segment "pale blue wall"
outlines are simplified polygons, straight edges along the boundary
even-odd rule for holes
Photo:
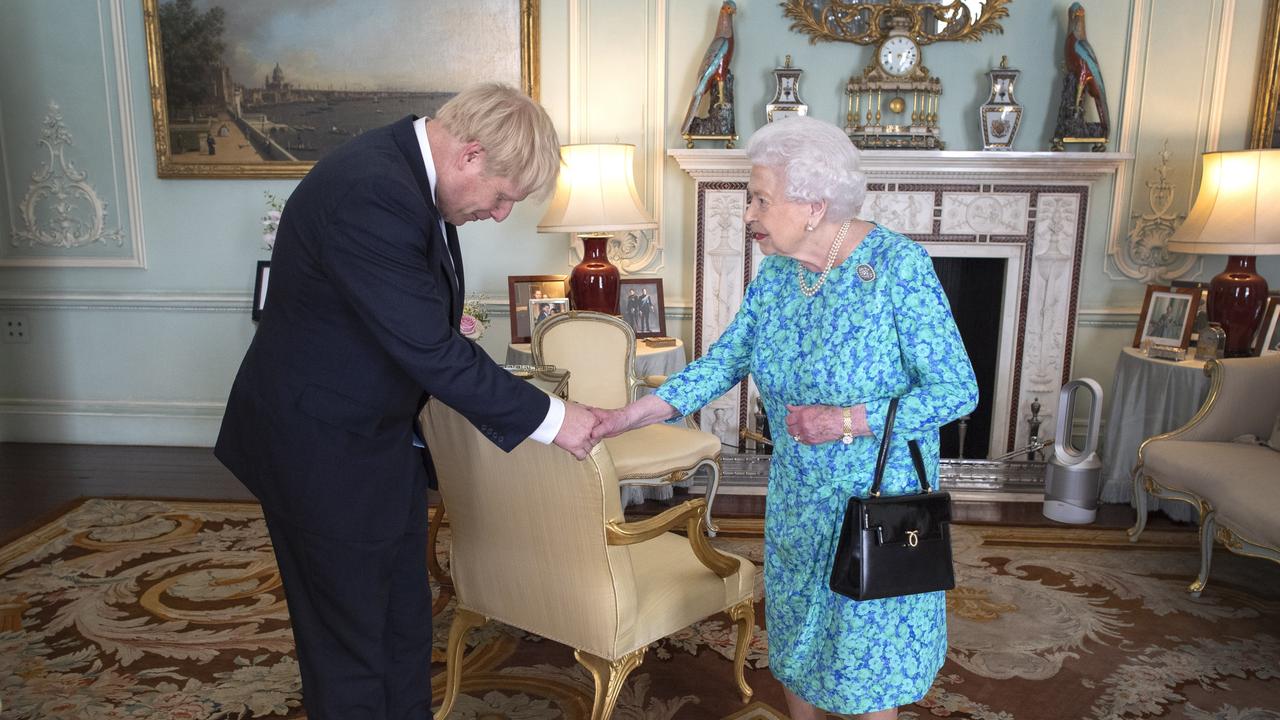
[[[9,243],[17,208],[40,161],[39,126],[49,100],[57,100],[76,142],[77,162],[109,201],[108,216],[131,236],[122,248],[72,253],[79,256],[128,255],[137,228],[145,239],[145,268],[0,267],[0,317],[19,316],[30,322],[30,343],[0,345],[0,440],[190,444],[212,443],[227,388],[254,328],[247,315],[255,261],[266,258],[259,241],[264,190],[285,196],[296,181],[228,180],[159,180],[156,175],[140,0],[8,0],[0,5],[0,144],[5,202],[0,208],[0,241]],[[949,149],[979,149],[976,108],[987,96],[986,72],[1004,53],[1023,73],[1015,92],[1027,109],[1016,150],[1044,149],[1051,133],[1066,0],[1019,0],[1011,4],[1003,35],[988,35],[980,42],[926,46],[924,61],[942,79],[941,130]],[[809,45],[806,38],[790,32],[776,0],[744,0],[738,4],[736,69],[742,140],[759,124],[774,87],[770,70],[788,53],[805,72],[801,92],[816,116],[838,121],[843,117],[845,78],[870,61],[871,49],[843,44]],[[505,299],[507,275],[566,272],[570,265],[564,237],[538,235],[535,227],[546,203],[529,201],[505,223],[468,226],[462,232],[470,289]],[[1109,212],[1091,212],[1081,305],[1086,314],[1079,335],[1076,369],[1108,382],[1115,355],[1128,338],[1141,283],[1109,278],[1103,271],[1106,240],[1111,231]],[[681,147],[678,133],[695,67],[708,40],[719,0],[666,1],[666,146]],[[672,313],[668,331],[687,336],[692,292],[692,183],[669,161],[663,169],[665,264],[661,271]],[[566,139],[570,113],[568,26],[573,9],[591,14],[590,27],[613,27],[608,20],[625,11],[607,0],[542,0],[542,98]],[[1238,0],[1222,122],[1222,149],[1244,147],[1263,0]],[[1115,127],[1120,127],[1132,5],[1118,2],[1091,2],[1088,34],[1102,61]],[[644,28],[631,28],[634,37],[592,37],[593,52],[643,60]],[[634,90],[627,85],[606,90],[598,78],[586,102],[609,103]],[[499,356],[505,347],[506,317],[497,316],[484,347]],[[120,15],[125,77],[116,78],[112,8]],[[1163,116],[1176,128],[1182,107],[1142,107],[1145,117]],[[141,215],[133,219],[125,187],[133,171]],[[1280,286],[1280,259],[1268,258],[1262,270]],[[1191,40],[1204,35],[1199,23],[1174,24]],[[125,81],[130,101],[122,113],[114,83]],[[120,138],[123,115],[132,115],[133,133]],[[1210,257],[1204,265],[1216,272],[1222,260]],[[607,141],[608,128],[592,128]]]

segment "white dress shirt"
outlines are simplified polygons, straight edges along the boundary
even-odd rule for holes
[[[562,426],[565,414],[564,402],[559,397],[551,396],[548,410],[544,419],[537,429],[530,435],[531,439],[543,444],[550,444],[555,438]],[[432,195],[432,200],[438,207],[436,190],[437,182],[437,174],[426,130],[427,118],[418,118],[413,125],[423,159]],[[441,238],[446,241],[447,236],[443,216],[440,214],[440,224]],[[453,263],[452,255],[446,245],[445,254],[450,260],[451,268]],[[453,269],[455,273],[450,280],[456,284],[456,268]]]

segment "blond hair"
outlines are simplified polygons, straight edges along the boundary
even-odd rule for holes
[[[509,179],[525,194],[544,196],[554,187],[560,166],[559,142],[553,123],[543,108],[515,88],[501,83],[480,83],[464,89],[441,107],[435,118],[453,137],[462,142],[477,142],[484,148],[486,155],[485,174]]]

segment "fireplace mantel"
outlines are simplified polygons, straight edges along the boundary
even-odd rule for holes
[[[1056,393],[1070,375],[1085,234],[1094,186],[1116,174],[1134,156],[1123,153],[1016,152],[868,150],[860,154],[869,189],[860,216],[917,239],[934,257],[976,257],[1004,259],[1005,271],[995,387],[992,402],[990,457],[998,456],[1026,445],[1031,402],[1040,398],[1042,428],[1053,428]],[[678,149],[667,152],[696,183],[696,263],[693,355],[697,358],[722,333],[741,302],[743,290],[754,276],[759,260],[746,237],[743,214],[750,163],[743,150]],[[720,436],[725,443],[737,446],[741,429],[755,429],[755,390],[750,381],[709,404],[700,415],[703,428]],[[1108,212],[1111,198],[1099,198],[1102,212]]]
[[[965,151],[884,150],[866,150],[861,153],[862,164],[870,181],[885,175],[901,178],[923,178],[941,176],[954,180],[993,180],[1006,182],[1017,179],[1038,178],[1055,181],[1092,182],[1101,178],[1115,175],[1119,168],[1135,156],[1130,153],[1006,152]],[[697,181],[745,180],[749,175],[750,163],[743,149],[672,149],[667,152],[682,169]]]

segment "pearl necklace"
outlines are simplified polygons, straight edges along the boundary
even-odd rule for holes
[[[797,264],[797,278],[800,289],[803,295],[810,298],[814,296],[824,284],[834,264],[835,259],[838,255],[851,224],[852,220],[846,220],[841,227],[828,253],[825,266],[816,283],[810,288],[805,281],[804,275],[805,271],[802,264]]]

